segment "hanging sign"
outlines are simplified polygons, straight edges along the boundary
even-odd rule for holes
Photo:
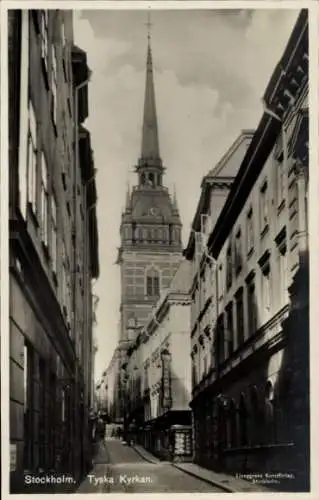
[[[17,445],[15,444],[10,444],[10,470],[11,472],[16,470],[17,456]]]
[[[163,371],[162,374],[162,404],[163,408],[167,408],[167,409],[171,408],[172,403],[171,396],[171,391],[170,368],[170,355],[165,353],[166,354],[162,354]]]

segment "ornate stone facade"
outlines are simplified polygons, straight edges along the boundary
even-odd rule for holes
[[[205,329],[191,347],[195,373],[191,404],[194,414],[196,448],[194,456],[195,461],[209,468],[241,473],[282,473],[282,479],[270,485],[279,490],[301,491],[309,489],[309,413],[308,290],[307,247],[308,97],[308,20],[306,11],[301,11],[285,51],[271,78],[264,95],[265,110],[216,224],[208,239],[207,249],[209,257],[202,256],[203,266],[207,260],[212,263],[210,306],[214,311],[211,316],[209,338]],[[200,360],[203,342],[208,343],[209,361],[204,371]]]

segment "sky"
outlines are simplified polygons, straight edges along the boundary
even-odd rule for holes
[[[171,10],[151,11],[152,28],[151,32],[160,148],[162,160],[167,169],[164,182],[172,192],[175,186],[183,227],[183,244],[187,243],[191,224],[199,198],[201,180],[227,150],[243,129],[255,129],[262,114],[261,98],[273,71],[284,50],[298,14],[297,10],[273,10],[264,9],[255,11],[241,10]],[[128,183],[132,186],[138,182],[133,169],[140,155],[147,44],[147,10],[74,11],[74,40],[77,45],[87,51],[88,64],[93,73],[89,87],[89,117],[84,125],[90,130],[92,146],[97,173],[100,276],[93,290],[99,298],[95,333],[98,349],[96,356],[95,377],[97,381],[110,362],[118,340],[120,293],[120,269],[115,263],[120,240],[119,229]]]

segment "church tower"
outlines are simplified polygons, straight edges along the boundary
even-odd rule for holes
[[[119,249],[117,262],[121,269],[120,343],[134,340],[138,327],[145,325],[152,308],[156,303],[162,289],[168,287],[182,257],[182,247],[181,234],[182,226],[175,195],[172,199],[164,182],[165,169],[160,154],[155,96],[153,68],[150,34],[148,34],[148,40],[146,70],[146,79],[142,136],[141,154],[135,169],[137,176],[137,181],[131,192],[127,190],[126,203],[120,226],[121,244]]]

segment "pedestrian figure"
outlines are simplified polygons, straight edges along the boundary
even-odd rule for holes
[[[100,439],[104,439],[105,437],[105,424],[102,418],[99,418],[98,421],[97,426],[97,430],[98,436]]]

